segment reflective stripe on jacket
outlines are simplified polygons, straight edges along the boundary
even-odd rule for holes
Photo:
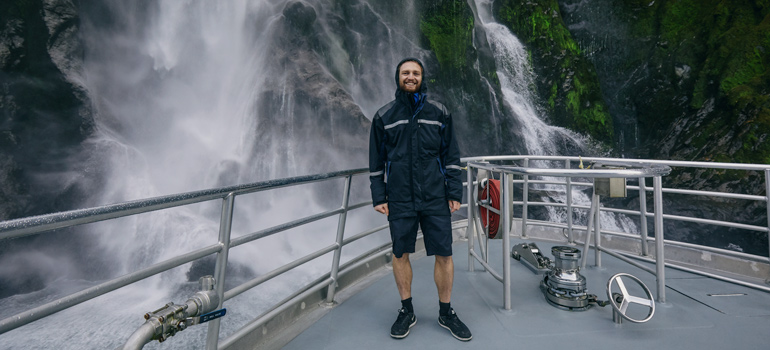
[[[388,202],[389,210],[389,220],[415,215],[418,211],[426,215],[449,215],[448,200],[461,201],[463,191],[458,147],[454,135],[451,115],[442,104],[427,100],[423,94],[415,105],[410,101],[412,95],[398,90],[395,99],[380,109],[373,118],[370,136],[370,186],[374,206]]]

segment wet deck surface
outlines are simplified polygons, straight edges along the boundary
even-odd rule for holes
[[[399,297],[392,274],[387,274],[362,291],[337,306],[284,347],[284,349],[380,349],[388,348],[419,349],[528,349],[538,347],[550,348],[587,349],[767,349],[770,342],[770,294],[764,292],[669,268],[666,269],[666,303],[657,302],[654,316],[648,323],[612,322],[612,307],[594,307],[585,311],[564,311],[548,304],[538,286],[543,277],[534,273],[520,262],[511,259],[512,293],[512,307],[510,311],[503,310],[503,285],[476,264],[473,272],[468,271],[467,241],[454,243],[455,274],[452,306],[474,334],[470,342],[459,342],[437,323],[438,299],[433,277],[433,257],[412,258],[414,278],[412,291],[417,322],[405,339],[390,338],[389,331],[400,307]],[[657,298],[655,276],[604,253],[601,268],[589,267],[580,272],[587,280],[587,291],[606,301],[606,284],[611,276],[620,272],[630,273],[643,281]],[[490,241],[490,265],[502,273],[502,241]],[[544,256],[552,258],[551,247],[558,244],[536,241]],[[588,265],[592,265],[594,252],[589,251]],[[635,310],[642,312],[634,316],[642,319],[646,310]],[[511,239],[511,246],[526,241]]]

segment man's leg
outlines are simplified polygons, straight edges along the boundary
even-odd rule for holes
[[[471,332],[464,323],[460,321],[450,304],[452,293],[454,269],[451,246],[452,242],[451,229],[451,222],[449,216],[436,216],[432,217],[425,217],[421,224],[426,242],[425,242],[428,255],[435,253],[434,277],[439,297],[439,313],[438,324],[449,330],[452,335],[460,340],[467,341],[472,339]]]
[[[402,258],[393,257],[392,265],[393,267],[393,272],[399,293],[402,300],[405,300],[411,297],[411,286],[413,274],[409,258],[409,253],[403,253]],[[451,291],[451,285],[450,287],[450,293]]]
[[[412,305],[411,292],[411,286],[413,273],[409,257],[410,253],[415,251],[415,244],[418,221],[414,218],[404,218],[390,221],[391,236],[393,243],[393,259],[392,263],[394,276],[401,299],[402,308],[399,310],[399,314],[391,329],[391,336],[395,338],[405,338],[409,333],[410,328],[416,324],[416,319]]]
[[[391,329],[391,336],[395,338],[405,338],[409,333],[410,328],[416,324],[416,317],[413,310],[411,295],[412,270],[409,258],[409,253],[403,253],[402,258],[393,257],[393,272],[401,299],[402,308],[399,310],[399,314]]]
[[[445,303],[450,303],[453,283],[453,261],[452,256],[443,256],[435,255],[434,278],[437,288],[440,302]]]

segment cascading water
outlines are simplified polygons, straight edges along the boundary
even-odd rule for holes
[[[485,30],[487,39],[494,53],[498,76],[503,94],[504,99],[512,110],[514,117],[519,119],[523,137],[527,148],[526,154],[541,155],[564,154],[564,151],[585,149],[585,138],[567,129],[549,125],[539,117],[535,103],[536,99],[532,95],[535,75],[528,61],[528,55],[523,45],[508,28],[494,21],[490,13],[492,1],[484,0],[476,0],[477,14]]]
[[[88,142],[89,157],[104,171],[104,192],[89,199],[85,205],[97,205],[248,182],[364,166],[368,131],[363,113],[353,100],[370,109],[392,95],[392,81],[380,79],[381,84],[365,84],[381,71],[356,72],[334,31],[348,30],[327,22],[325,3],[312,6],[304,2],[229,1],[225,2],[160,0],[145,8],[120,1],[88,3],[83,5],[81,33],[86,52],[81,75],[72,79],[80,81],[94,104],[97,131]],[[183,301],[197,288],[187,265],[162,274],[1,336],[4,349],[49,349],[116,348],[142,321],[141,315],[170,301]],[[195,206],[162,211],[109,223],[89,225],[87,234],[96,244],[79,254],[110,256],[109,277],[118,276],[216,242],[220,203],[207,203]],[[257,198],[246,196],[238,198],[232,234],[236,236],[340,205],[341,192],[303,187],[301,192],[268,193]],[[238,271],[253,277],[319,248],[332,242],[337,220],[326,219],[306,232],[294,232],[281,238],[272,237],[230,252],[230,275]],[[324,261],[262,288],[238,297],[239,308],[229,310],[221,335],[226,336],[266,307],[286,295],[285,289],[305,283],[330,265]],[[3,318],[98,283],[63,275],[41,290],[0,300]],[[163,344],[164,349],[187,348],[202,342],[206,327],[195,327]],[[385,219],[373,212],[348,217],[348,231]],[[403,49],[388,55],[380,66],[389,73],[398,58],[417,51],[407,45],[393,43],[392,47]],[[311,42],[317,29],[328,32],[322,39]],[[388,46],[387,41],[369,52],[374,56]],[[326,202],[316,201],[314,196],[337,195]],[[362,47],[378,41],[359,38]],[[41,327],[46,329],[46,338],[35,335]],[[369,5],[360,2],[358,10],[365,13]],[[369,239],[380,243],[388,237],[384,236]],[[311,49],[323,50],[323,56],[317,55]],[[49,257],[64,262],[68,257]],[[344,81],[335,80],[335,75],[349,79]],[[388,28],[381,22],[373,28]],[[145,348],[157,348],[156,342]]]
[[[512,109],[513,118],[518,118],[522,136],[527,149],[525,154],[536,155],[576,155],[594,153],[587,138],[567,129],[549,125],[540,117],[535,104],[536,98],[532,96],[535,76],[529,61],[525,47],[507,27],[495,22],[491,12],[493,0],[474,0],[475,12],[484,28],[487,39],[494,53],[497,69],[497,74],[505,102]],[[617,216],[611,213],[601,213],[601,228],[625,232],[639,232],[632,220],[624,216]],[[563,187],[554,185],[538,185],[537,189],[546,192],[551,200],[566,204],[566,195],[557,194],[563,191]],[[549,220],[566,223],[567,212],[553,207],[547,207]],[[573,202],[585,205],[590,203],[589,195],[581,191],[573,190]],[[562,167],[562,164],[550,164],[544,161],[533,161],[529,166],[550,167]],[[585,222],[587,213],[576,212],[578,220]]]
[[[80,82],[93,104],[97,130],[88,142],[84,158],[103,173],[103,191],[83,204],[90,206],[267,179],[365,166],[369,116],[393,97],[393,67],[405,55],[433,59],[418,43],[420,18],[417,12],[375,1],[351,0],[343,5],[320,1],[257,1],[237,0],[222,2],[161,0],[144,7],[121,1],[84,2],[81,9],[81,35],[86,52],[81,73],[69,79]],[[190,266],[181,267],[0,336],[0,343],[11,349],[88,348],[115,348],[142,322],[141,315],[170,301],[182,301],[198,287],[189,277]],[[76,254],[110,256],[109,277],[117,276],[214,242],[218,233],[219,202],[118,220],[118,224],[95,224],[86,229],[94,247]],[[583,138],[565,129],[549,126],[539,117],[530,91],[534,77],[521,44],[509,30],[490,19],[490,1],[472,1],[493,51],[503,96],[495,96],[511,109],[502,114],[518,120],[527,149],[519,152],[535,154],[573,153],[586,147]],[[299,193],[269,193],[257,198],[238,198],[233,235],[245,234],[292,218],[338,206],[334,191],[311,188]],[[230,253],[231,276],[260,274],[317,248],[317,242],[330,240],[296,231],[303,239],[269,239]],[[238,308],[229,310],[223,321],[222,335],[227,336],[270,303],[283,297],[284,286],[295,286],[312,277],[313,265],[288,279],[236,298]],[[2,318],[97,283],[91,278],[62,275],[43,290],[0,300]],[[206,327],[194,327],[164,343],[162,349],[189,348],[202,342]],[[366,215],[348,218],[348,230],[385,219],[369,210]],[[323,221],[313,232],[335,232],[337,222]],[[66,258],[48,257],[51,265],[66,265]],[[46,337],[37,336],[39,328],[46,328]],[[398,4],[415,7],[411,0]],[[160,348],[155,342],[144,348]]]

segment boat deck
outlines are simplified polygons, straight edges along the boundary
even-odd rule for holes
[[[417,322],[405,339],[392,339],[388,333],[401,305],[392,274],[384,273],[367,287],[335,307],[286,345],[283,349],[376,349],[394,347],[409,349],[453,349],[457,348],[492,349],[515,348],[524,349],[540,346],[576,349],[637,349],[655,347],[666,349],[766,349],[770,343],[770,300],[768,293],[666,267],[666,303],[657,302],[654,316],[648,323],[634,323],[624,320],[622,324],[612,322],[612,306],[601,307],[597,306],[585,311],[566,311],[549,305],[538,286],[543,276],[534,273],[519,261],[511,259],[512,292],[512,311],[503,310],[503,285],[476,264],[476,271],[468,272],[467,241],[459,241],[454,244],[455,273],[452,306],[474,334],[470,342],[459,342],[437,323],[438,299],[433,277],[433,259],[416,253],[412,259],[414,278],[412,292]],[[587,268],[580,272],[587,280],[587,292],[598,296],[598,300],[607,300],[606,285],[611,276],[620,272],[630,273],[642,280],[657,299],[655,276],[603,253],[601,268],[592,267],[594,253],[590,250]],[[490,241],[490,266],[501,271],[502,241]],[[544,256],[552,258],[550,247],[564,243],[536,242]],[[512,238],[511,245],[533,242]]]

